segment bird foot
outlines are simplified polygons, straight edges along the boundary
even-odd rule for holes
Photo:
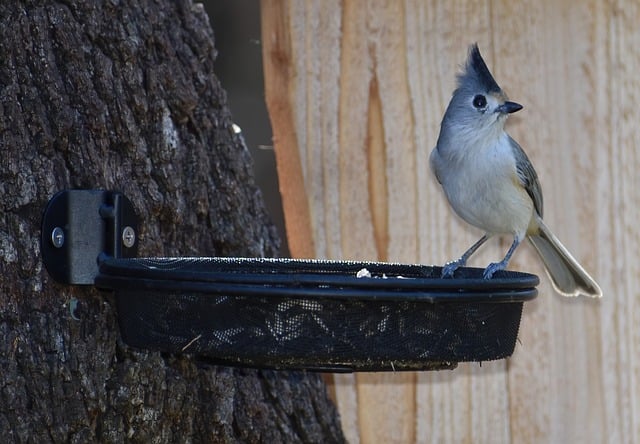
[[[489,264],[485,269],[483,273],[483,279],[491,279],[495,272],[506,269],[507,265],[508,264],[503,261],[495,263],[493,263]]]
[[[467,261],[462,258],[446,263],[443,267],[441,275],[442,278],[450,277],[453,278],[453,275],[456,270],[461,267],[465,266],[466,262]]]

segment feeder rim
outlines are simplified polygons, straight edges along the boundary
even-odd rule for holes
[[[289,259],[213,258],[164,258],[104,259],[94,285],[105,289],[122,290],[128,289],[207,293],[221,295],[278,297],[283,296],[346,298],[369,300],[448,302],[519,302],[535,298],[537,294],[535,287],[539,281],[538,276],[515,272],[508,272],[507,277],[497,277],[493,279],[471,278],[454,279],[435,277],[356,277],[353,270],[362,267],[389,269],[394,267],[406,271],[434,271],[439,277],[440,267],[372,262],[350,262]],[[318,270],[297,272],[295,268],[258,271],[248,268],[257,264],[320,267]],[[184,265],[195,264],[240,265],[240,269],[219,271],[184,269]],[[342,267],[346,269],[327,272],[321,266]],[[482,269],[470,269],[479,274]]]

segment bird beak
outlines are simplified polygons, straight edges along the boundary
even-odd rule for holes
[[[495,111],[500,113],[503,114],[507,114],[514,113],[522,109],[524,107],[523,106],[519,104],[514,102],[507,101],[501,105],[497,107]]]

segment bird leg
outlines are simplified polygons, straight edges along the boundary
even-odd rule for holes
[[[472,254],[476,252],[478,248],[486,242],[490,237],[486,234],[481,238],[468,249],[459,259],[446,263],[443,268],[442,272],[441,277],[453,277],[453,273],[459,268],[465,266],[467,261]]]
[[[492,263],[488,265],[485,269],[483,273],[483,279],[491,279],[494,273],[500,270],[506,269],[509,261],[515,250],[522,240],[516,235],[512,244],[508,251],[503,260],[497,263]]]

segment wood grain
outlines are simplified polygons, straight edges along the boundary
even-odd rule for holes
[[[428,167],[428,155],[437,138],[440,120],[455,84],[455,76],[471,42],[477,42],[490,68],[511,99],[526,106],[507,123],[508,132],[523,146],[538,171],[545,196],[545,220],[567,247],[598,280],[606,296],[600,301],[562,298],[555,295],[532,248],[523,246],[515,255],[510,267],[541,275],[540,297],[526,306],[515,356],[500,362],[462,365],[453,372],[336,376],[336,396],[349,442],[491,443],[564,442],[640,442],[640,290],[640,231],[635,227],[640,217],[640,125],[640,8],[633,0],[572,2],[546,0],[538,2],[476,1],[382,1],[302,2],[262,0],[265,69],[272,77],[285,68],[298,74],[282,84],[289,91],[290,121],[274,113],[267,93],[274,132],[292,127],[297,135],[284,146],[276,140],[276,153],[296,152],[303,160],[300,173],[306,186],[287,191],[308,202],[315,256],[339,259],[384,260],[440,264],[457,256],[482,234],[454,217]],[[297,49],[283,59],[289,67],[268,60],[272,35],[286,35]],[[482,266],[503,256],[511,241],[505,238],[485,246],[470,265]],[[286,211],[287,220],[300,220],[296,211]],[[267,92],[278,86],[267,78]]]

